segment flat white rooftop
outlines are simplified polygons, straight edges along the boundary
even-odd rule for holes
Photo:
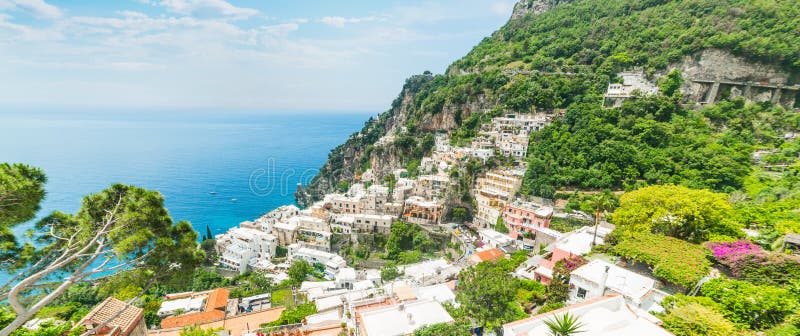
[[[158,311],[158,315],[171,314],[180,309],[184,312],[198,311],[202,308],[206,298],[205,294],[204,296],[198,296],[200,297],[178,299],[176,300],[163,301]]]
[[[451,303],[455,302],[455,295],[451,289],[445,284],[438,284],[430,286],[422,287],[415,288],[417,299],[429,299],[434,300],[440,303],[444,303],[448,302]]]
[[[563,236],[560,240],[556,242],[556,247],[562,250],[570,252],[577,255],[583,255],[590,252],[594,235],[594,228],[586,226]],[[610,231],[608,228],[598,227],[597,235],[597,239],[596,241],[598,245],[603,243],[603,239]]]
[[[428,325],[440,323],[448,323],[454,321],[441,304],[432,300],[417,300],[419,301],[408,302],[361,312],[362,323],[366,336],[398,336],[411,334],[417,329]]]
[[[605,286],[630,298],[637,301],[646,295],[655,285],[655,280],[651,278],[635,273],[601,260],[594,260],[587,264],[574,270],[571,274],[571,276],[579,277],[596,284],[601,284],[606,267],[608,267],[608,275]]]
[[[637,310],[628,306],[621,295],[612,295],[588,301],[575,305],[550,312],[533,316],[529,318],[509,323],[503,326],[504,335],[521,336],[530,336],[549,335],[549,329],[544,322],[553,319],[556,315],[560,316],[566,312],[576,317],[584,325],[582,334],[594,336],[669,336],[673,334],[648,320],[644,315],[637,315]]]

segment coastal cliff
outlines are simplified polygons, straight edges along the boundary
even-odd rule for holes
[[[565,121],[570,127],[585,126],[601,104],[608,84],[619,80],[617,73],[638,68],[648,76],[663,74],[678,67],[686,78],[678,80],[686,98],[701,103],[703,96],[714,94],[710,102],[743,96],[749,100],[771,102],[790,110],[798,107],[796,84],[800,70],[800,37],[790,28],[800,26],[797,10],[789,3],[766,6],[744,1],[726,2],[711,1],[615,0],[600,2],[588,0],[519,0],[507,23],[450,66],[444,74],[427,73],[410,77],[389,110],[366,122],[362,130],[334,149],[316,178],[296,194],[299,204],[304,205],[361,178],[367,173],[372,181],[381,181],[395,169],[412,168],[432,149],[434,132],[448,132],[454,143],[468,143],[479,127],[493,116],[502,114],[565,111]],[[555,143],[565,141],[565,136],[577,136],[579,127],[560,139],[533,135],[528,155],[530,166],[521,192],[550,197],[560,188],[623,188],[627,181],[665,181],[665,176],[630,158],[628,163],[594,153],[594,147],[575,144],[565,150]],[[772,100],[777,94],[735,87],[720,88],[719,94],[695,77],[700,74],[711,79],[732,77],[781,86],[781,96]],[[653,146],[634,136],[624,146]],[[675,166],[685,166],[690,158],[675,156]],[[602,133],[590,140],[602,147]],[[544,133],[567,126],[557,122]],[[736,173],[734,180],[742,179],[746,169]],[[791,132],[789,128],[781,126],[774,131]],[[642,149],[635,155],[647,156]],[[731,161],[733,154],[723,154]]]

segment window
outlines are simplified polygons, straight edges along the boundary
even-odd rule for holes
[[[587,292],[585,289],[579,287],[577,293],[577,297],[581,299],[585,299]]]

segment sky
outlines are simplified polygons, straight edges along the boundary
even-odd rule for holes
[[[465,54],[483,38],[502,26],[510,16],[514,0],[313,1],[243,0],[0,0],[0,112],[30,109],[60,110],[93,109],[106,111],[139,109],[168,110],[337,111],[376,113],[387,109],[400,90],[405,78],[427,70],[442,74],[448,65]]]

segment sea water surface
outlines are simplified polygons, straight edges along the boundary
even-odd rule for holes
[[[14,113],[0,112],[0,162],[25,163],[42,168],[48,177],[46,198],[37,217],[41,218],[55,210],[72,213],[78,210],[82,196],[99,191],[114,183],[126,183],[160,191],[164,196],[166,206],[174,220],[189,220],[202,236],[209,227],[213,234],[221,233],[245,220],[251,220],[281,205],[294,203],[293,193],[298,182],[307,183],[324,163],[330,150],[346,140],[347,136],[361,128],[370,115],[363,113],[302,113],[148,112],[69,113],[63,112],[33,113]],[[12,228],[19,235],[33,227],[34,220]]]

